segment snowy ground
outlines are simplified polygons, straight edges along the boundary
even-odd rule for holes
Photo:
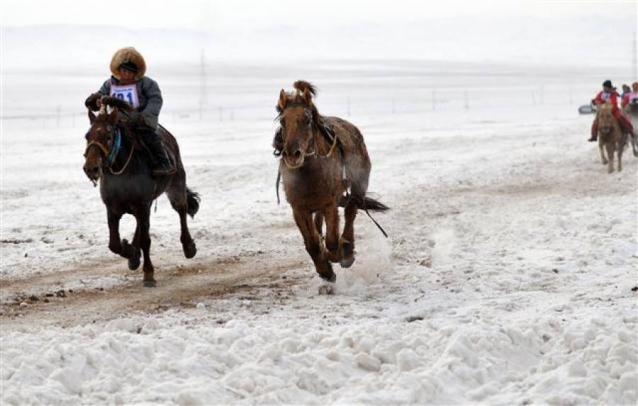
[[[202,195],[201,209],[189,226],[200,251],[192,261],[182,257],[177,216],[163,196],[151,221],[157,289],[142,288],[140,272],[128,271],[125,261],[109,252],[106,216],[98,193],[81,171],[87,121],[82,111],[83,98],[105,79],[96,75],[42,80],[38,102],[26,99],[23,85],[36,79],[5,74],[2,131],[2,267],[0,275],[0,379],[2,404],[445,404],[635,404],[638,400],[637,159],[626,152],[623,173],[606,174],[595,145],[586,142],[592,117],[576,115],[578,104],[593,97],[599,80],[543,70],[532,80],[521,72],[492,76],[459,71],[452,76],[441,66],[394,65],[383,69],[369,65],[299,69],[227,67],[210,76],[204,96],[195,77],[157,70],[166,101],[163,123],[179,138],[190,187]],[[391,236],[386,240],[363,213],[356,219],[357,260],[351,270],[338,269],[336,295],[318,295],[319,282],[285,202],[277,206],[274,187],[277,163],[270,150],[278,91],[298,79],[310,80],[320,88],[316,103],[321,113],[349,119],[363,131],[373,163],[370,189],[393,210],[376,218]],[[123,222],[123,236],[133,233],[132,219]]]

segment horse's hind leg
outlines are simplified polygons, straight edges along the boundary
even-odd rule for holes
[[[156,286],[156,282],[154,278],[154,268],[150,258],[150,253],[151,241],[149,232],[150,228],[150,204],[148,204],[135,213],[135,215],[137,222],[137,236],[139,239],[139,245],[143,253],[144,260],[143,269],[144,276],[143,277],[143,284],[147,287],[152,287]]]
[[[185,257],[190,259],[194,257],[197,251],[195,242],[193,240],[188,228],[187,219],[187,215],[189,212],[189,199],[193,199],[193,204],[197,204],[195,194],[187,190],[185,186],[179,187],[171,187],[166,192],[173,209],[178,213],[180,220],[180,226],[181,230],[180,235],[180,239]],[[190,211],[197,211],[194,209]],[[192,195],[189,197],[189,193]]]
[[[618,164],[617,168],[618,172],[622,172],[622,156],[624,148],[626,143],[627,138],[627,134],[622,136],[621,141],[618,145]]]
[[[355,199],[351,199],[346,206],[344,215],[345,221],[343,233],[341,238],[341,242],[342,257],[340,261],[341,268],[349,268],[355,262],[354,251],[355,244],[354,239],[354,223],[358,209],[354,200]]]

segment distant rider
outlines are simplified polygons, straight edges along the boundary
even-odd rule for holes
[[[618,94],[615,90],[610,80],[606,80],[603,84],[603,91],[602,89],[591,102],[597,106],[609,102],[612,104],[612,113],[620,125],[623,131],[630,133],[633,133],[633,128],[630,122],[622,115],[618,105]],[[598,132],[598,122],[596,117],[591,128],[591,137],[587,140],[591,142],[597,140]]]
[[[629,106],[634,109],[638,109],[638,82],[634,82],[632,85],[632,92],[626,93],[621,102],[622,107],[625,108]]]

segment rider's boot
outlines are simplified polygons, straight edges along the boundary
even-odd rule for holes
[[[156,136],[149,144],[148,146],[152,153],[156,164],[156,166],[153,171],[154,176],[163,176],[175,174],[176,170],[174,166],[173,166],[160,138]]]
[[[597,120],[594,120],[594,121],[591,128],[591,137],[586,141],[592,142],[597,141],[598,129],[598,125]]]

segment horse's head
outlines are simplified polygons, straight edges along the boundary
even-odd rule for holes
[[[107,113],[103,108],[97,116],[89,109],[88,115],[91,125],[85,137],[87,142],[85,153],[85,162],[83,168],[85,173],[89,179],[95,183],[102,176],[102,166],[108,156],[110,151],[114,144],[115,134],[115,125],[117,118],[117,111],[115,108],[111,113]]]
[[[281,155],[284,162],[289,169],[293,169],[300,168],[304,163],[305,157],[315,153],[315,149],[313,133],[318,116],[318,112],[312,100],[313,96],[316,92],[315,87],[309,83],[304,81],[298,81],[293,84],[296,90],[292,93],[287,93],[282,89],[280,93],[277,109],[279,113],[278,119],[281,126],[280,136],[281,150]]]
[[[598,106],[597,112],[598,128],[602,134],[607,135],[612,131],[614,125],[615,119],[613,115],[612,107],[611,103],[608,102]]]

